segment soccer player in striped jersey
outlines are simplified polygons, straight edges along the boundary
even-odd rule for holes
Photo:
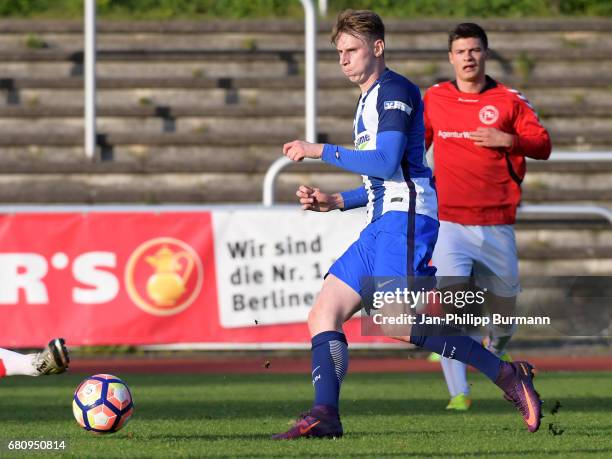
[[[462,23],[450,32],[448,41],[449,59],[455,74],[455,80],[433,85],[424,96],[425,110],[426,146],[433,144],[435,176],[439,202],[440,231],[432,259],[441,283],[451,284],[471,277],[477,288],[486,289],[486,308],[489,313],[498,313],[506,316],[514,314],[516,297],[520,290],[517,251],[513,226],[521,196],[521,183],[526,171],[525,157],[547,160],[551,151],[550,138],[527,99],[517,91],[501,84],[486,74],[485,65],[488,54],[488,40],[485,31],[478,24]],[[451,399],[446,409],[467,410],[471,403],[465,363],[442,357],[441,362]],[[492,325],[489,330],[489,349],[501,357],[517,326]],[[441,286],[449,288],[466,288],[457,284]],[[475,339],[482,339],[476,332]]]
[[[304,210],[324,211],[366,206],[368,223],[360,236],[330,268],[308,318],[308,323],[312,341],[312,380],[316,396],[312,408],[301,416],[288,431],[275,435],[273,439],[296,439],[302,437],[338,437],[344,434],[338,410],[340,387],[348,368],[348,348],[342,326],[361,306],[362,298],[368,303],[368,283],[379,278],[387,279],[375,285],[377,291],[387,292],[406,286],[409,279],[434,279],[435,268],[429,264],[438,233],[437,205],[431,172],[425,160],[423,110],[419,89],[411,81],[386,68],[384,56],[384,24],[374,12],[346,10],[339,15],[331,38],[338,52],[341,69],[348,79],[359,86],[361,91],[354,122],[354,150],[328,144],[316,144],[295,140],[284,145],[283,152],[291,160],[300,161],[306,158],[319,159],[346,170],[362,174],[364,185],[358,189],[329,195],[309,186],[301,186],[297,193]],[[489,377],[517,404],[531,431],[537,430],[540,422],[540,400],[532,384],[531,366],[524,362],[522,367],[504,362],[469,337],[458,334],[456,328],[445,325],[428,325],[419,323],[405,326],[406,339],[418,346],[473,365]]]
[[[6,349],[0,348],[0,378],[7,376],[21,375],[30,376],[35,376],[57,374],[65,372],[69,364],[69,356],[63,338],[55,338],[48,343],[47,347],[38,353],[28,354],[22,354]]]

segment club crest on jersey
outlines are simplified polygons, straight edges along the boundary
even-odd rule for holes
[[[498,120],[499,116],[499,111],[495,106],[491,105],[487,105],[482,108],[479,112],[479,118],[482,123],[488,125],[492,125]]]
[[[405,103],[401,101],[385,101],[383,105],[385,111],[386,110],[391,110],[395,109],[403,111],[409,115],[411,114],[412,108]]]

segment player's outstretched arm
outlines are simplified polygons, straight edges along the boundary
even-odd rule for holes
[[[306,158],[321,159],[327,163],[346,170],[364,175],[368,175],[388,179],[396,172],[399,165],[407,143],[407,136],[401,131],[384,131],[377,134],[376,149],[372,150],[354,150],[331,144],[319,144],[311,143],[300,140],[294,140],[283,145],[283,153],[288,159],[298,162]]]
[[[397,131],[385,131],[378,133],[376,141],[376,149],[370,150],[355,150],[344,148],[338,145],[324,144],[321,158],[324,162],[349,171],[385,179],[390,179],[397,170],[406,147],[408,140],[407,136],[403,132]]]
[[[283,145],[283,154],[292,161],[301,161],[305,158],[320,159],[328,163],[346,170],[366,175],[389,179],[397,169],[404,151],[407,141],[407,136],[403,132],[389,131],[378,133],[375,150],[353,150],[330,144],[319,144],[311,143],[300,140],[294,140]]]
[[[300,140],[294,140],[283,145],[283,154],[289,159],[296,162],[301,161],[305,158],[320,159],[323,151],[323,144],[312,143]]]

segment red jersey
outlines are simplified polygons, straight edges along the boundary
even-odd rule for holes
[[[520,184],[526,172],[525,157],[547,160],[551,151],[550,138],[527,99],[518,92],[499,83],[487,76],[487,83],[482,92],[477,94],[461,92],[454,82],[444,82],[429,88],[424,97],[425,136],[427,147],[434,143],[434,161],[440,220],[470,225],[514,224],[516,216],[516,210],[521,198]],[[480,127],[493,127],[516,136],[513,148],[491,148],[475,146],[468,134]]]

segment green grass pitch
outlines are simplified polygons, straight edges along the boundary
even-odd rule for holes
[[[463,457],[483,455],[498,457],[612,457],[612,373],[551,373],[538,375],[537,386],[545,401],[542,428],[535,434],[529,434],[514,407],[502,399],[498,389],[480,375],[471,375],[475,404],[468,414],[446,412],[447,393],[441,374],[349,374],[343,386],[341,404],[345,436],[338,440],[302,440],[294,442],[272,442],[268,435],[288,428],[288,421],[310,405],[312,388],[307,375],[285,375],[266,373],[262,368],[262,375],[122,375],[132,390],[136,406],[133,420],[121,431],[112,435],[98,436],[81,430],[73,419],[71,409],[72,392],[83,375],[33,378],[17,377],[0,380],[0,457],[25,457],[6,450],[8,439],[66,439],[67,451],[42,456],[103,457],[339,457]],[[557,400],[562,405],[554,416],[550,413]],[[564,433],[555,435],[550,429],[551,422],[555,431]]]

